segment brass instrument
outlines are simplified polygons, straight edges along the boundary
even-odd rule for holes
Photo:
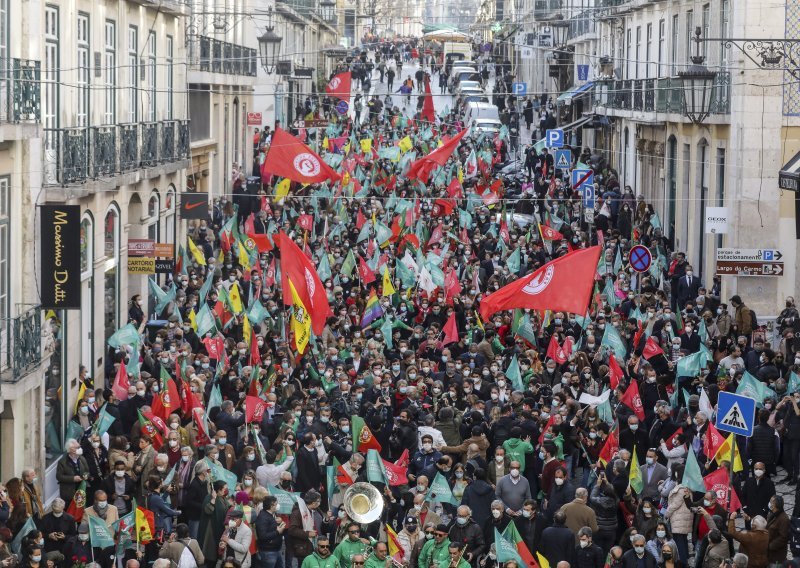
[[[455,560],[451,560],[449,566],[451,568],[458,568],[459,565],[467,549],[467,544],[465,544],[458,556]]]
[[[343,506],[349,518],[358,523],[365,524],[369,524],[381,517],[384,507],[384,499],[380,492],[372,484],[364,482],[357,482],[348,487],[343,496]]]

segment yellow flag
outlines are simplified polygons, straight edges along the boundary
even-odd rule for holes
[[[548,560],[538,552],[536,553],[537,557],[537,558],[540,568],[550,568]]]
[[[205,258],[202,252],[200,251],[191,238],[188,238],[188,247],[191,254],[198,265],[205,266],[206,262]]]
[[[442,147],[444,144],[442,140],[440,138],[438,141],[437,147]]]
[[[196,318],[195,310],[193,309],[192,308],[188,315],[188,318],[192,327],[192,328],[195,332],[197,331]]]
[[[464,178],[464,174],[462,168],[459,167],[457,172],[457,176],[460,183],[463,183]]]
[[[341,183],[342,187],[345,187],[350,184],[351,178],[349,172],[345,172],[342,177]]]
[[[327,136],[325,136],[322,143],[322,148],[328,150],[329,148],[329,140]]]
[[[248,318],[245,314],[243,325],[243,338],[246,344],[249,346],[251,345],[251,334],[252,328]]]
[[[289,192],[291,180],[285,178],[275,186],[274,202],[279,202],[283,200],[287,196]]]
[[[291,280],[289,280],[293,309],[291,324],[291,328],[294,335],[296,347],[299,354],[303,354],[305,351],[310,339],[311,327],[310,317]]]
[[[349,154],[351,147],[351,145],[349,141],[343,148],[344,153],[345,155]]]
[[[240,240],[238,243],[238,260],[244,271],[250,272],[251,268],[250,261],[248,252]]]
[[[405,153],[413,147],[413,144],[409,136],[406,136],[400,140],[398,144],[399,148],[400,148],[401,152]]]
[[[370,152],[372,147],[372,140],[370,139],[363,139],[359,141],[362,153],[366,154]]]
[[[78,396],[76,400],[76,404],[75,413],[79,412],[78,411],[78,406],[81,400],[83,400],[85,395],[86,389],[86,388],[85,384],[81,381],[79,389]]]
[[[153,537],[148,520],[142,508],[137,506],[135,514],[135,526],[137,533],[137,542],[146,543],[153,540]]]
[[[217,259],[217,263],[220,267],[221,266],[224,264],[224,252],[221,248],[220,250]]]
[[[396,290],[393,285],[390,277],[388,267],[385,267],[383,276],[382,291],[382,295],[389,297],[396,294]]]
[[[743,466],[740,452],[736,444],[734,434],[730,434],[719,448],[715,458],[718,465],[722,463],[722,461],[727,461],[733,465],[733,471],[736,472],[743,471]]]
[[[393,558],[397,553],[402,552],[401,544],[399,543],[399,539],[396,533],[389,524],[386,524],[387,542],[388,546],[389,556]]]
[[[241,313],[243,308],[242,306],[242,302],[239,290],[238,283],[233,283],[229,290],[229,297],[232,308],[235,314]]]

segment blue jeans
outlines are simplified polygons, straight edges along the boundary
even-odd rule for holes
[[[277,551],[258,551],[254,557],[253,568],[284,568],[284,561],[282,552],[279,550]]]

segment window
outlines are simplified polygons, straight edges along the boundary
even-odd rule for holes
[[[642,31],[641,26],[636,26],[636,37],[635,60],[635,78],[639,78],[640,73],[640,69],[642,38]]]
[[[8,367],[11,363],[10,358],[14,355],[7,350],[9,345],[8,336],[11,331],[8,320],[10,304],[9,289],[10,281],[9,266],[10,242],[8,205],[9,201],[10,176],[1,176],[0,181],[0,340],[0,353],[2,353],[2,368]]]
[[[651,69],[652,65],[652,53],[653,31],[653,24],[648,22],[646,29],[646,45],[645,78],[650,78],[653,74]]]
[[[660,77],[664,76],[663,61],[665,43],[666,27],[666,23],[664,19],[659,20],[658,52],[657,67],[657,76]]]
[[[156,37],[155,32],[151,31],[148,36],[147,53],[147,62],[146,79],[149,91],[147,99],[147,115],[146,120],[152,122],[156,121]]]
[[[728,33],[730,14],[730,4],[729,0],[721,0],[720,17],[720,29],[719,38],[728,38]],[[720,42],[720,66],[726,67],[728,63],[729,51],[725,46],[724,42]]]
[[[707,4],[702,7],[702,33],[704,38],[710,37],[710,6],[711,5]],[[707,60],[708,56],[708,42],[702,42],[701,45],[702,54]]]
[[[89,90],[90,73],[89,17],[87,14],[79,14],[77,18],[77,93],[78,99],[77,126],[88,126],[88,120],[90,89]]]
[[[148,231],[148,239],[159,241],[159,230],[160,208],[160,201],[157,193],[152,195],[148,203],[148,214],[149,218]]]
[[[2,65],[2,72],[6,72],[6,63],[8,56],[8,0],[0,0],[0,65]],[[6,85],[1,85],[0,89],[5,89]]]
[[[629,28],[627,31],[626,53],[627,63],[626,67],[627,71],[626,77],[631,78],[633,74],[632,71],[634,62],[632,55],[632,30]]]
[[[59,11],[57,7],[48,5],[45,9],[45,48],[42,78],[42,107],[43,125],[45,129],[44,150],[45,163],[44,168],[45,181],[52,184],[57,180],[58,142],[57,130],[59,123],[58,117],[59,103],[60,58],[59,37],[60,30],[59,23]]]
[[[174,72],[174,42],[172,36],[167,36],[166,41],[166,63],[167,81],[166,88],[167,110],[166,118],[172,119],[174,115],[173,98]]]
[[[82,278],[84,278],[91,274],[92,262],[93,257],[92,248],[92,223],[90,218],[84,217],[81,222],[80,229],[80,257]]]
[[[686,56],[685,60],[688,62],[692,54],[692,48],[694,43],[692,40],[694,34],[693,11],[689,10],[686,14],[685,31],[685,36]]]
[[[165,201],[165,234],[161,241],[168,243],[174,243],[175,239],[175,228],[176,230],[175,222],[176,218],[175,213],[175,190],[174,186],[170,185],[167,191]]]
[[[104,276],[104,325],[106,342],[118,328],[119,280],[119,214],[116,208],[112,207],[108,211],[104,221],[104,253],[106,258]]]
[[[138,121],[137,105],[138,99],[137,78],[138,80],[138,29],[134,26],[130,26],[128,30],[128,85],[129,89],[128,108],[128,122],[134,123]]]
[[[104,124],[114,124],[116,112],[116,25],[114,21],[107,20],[105,24],[104,43],[104,65],[105,87],[105,97],[104,120]]]
[[[670,61],[672,69],[671,74],[674,75],[677,73],[677,57],[679,41],[679,15],[674,15],[672,19],[672,33],[670,55]]]

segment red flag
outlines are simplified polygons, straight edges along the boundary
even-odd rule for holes
[[[436,199],[434,202],[431,213],[432,217],[438,217],[450,215],[454,210],[456,205],[454,199]]]
[[[706,490],[712,491],[716,494],[718,502],[722,504],[727,511],[732,512],[740,510],[742,506],[734,489],[730,483],[727,469],[720,468],[705,476],[703,480]],[[728,497],[730,494],[730,503],[728,503]]]
[[[561,348],[564,354],[567,359],[572,355],[573,349],[574,341],[572,336],[567,336],[564,341]]]
[[[455,312],[453,312],[449,317],[446,323],[443,328],[444,338],[442,342],[442,346],[445,346],[451,343],[456,343],[459,339],[459,335],[456,321]]]
[[[408,170],[407,175],[407,179],[419,179],[426,182],[433,169],[437,166],[443,166],[454,152],[462,138],[466,135],[469,129],[465,129],[452,138],[444,142],[444,144],[425,156],[413,162]]]
[[[457,176],[454,176],[446,189],[447,193],[450,198],[458,199],[463,197],[463,187]]]
[[[359,260],[358,273],[363,285],[366,285],[375,281],[376,279],[374,272],[370,268],[367,264],[365,260],[359,255]]]
[[[298,217],[296,224],[298,226],[306,231],[311,232],[313,228],[313,216],[308,214],[303,214]]]
[[[455,270],[451,269],[445,276],[444,283],[444,287],[445,293],[447,298],[454,298],[459,296],[462,292],[462,288]]]
[[[251,232],[253,233],[248,233],[248,237],[252,239],[256,245],[259,253],[268,252],[273,248],[272,244],[269,239],[268,235]]]
[[[399,467],[406,468],[410,465],[409,453],[409,449],[405,448],[403,452],[399,458],[393,464]]]
[[[559,232],[551,227],[547,225],[540,225],[540,229],[543,240],[563,240],[564,236]]]
[[[551,415],[548,420],[547,424],[546,425],[542,431],[540,436],[539,439],[539,444],[542,444],[545,437],[546,432],[547,433],[554,422],[554,417],[555,416]]]
[[[430,123],[435,123],[435,111],[430,84],[430,80],[426,78],[424,87],[425,91],[422,110],[422,117]]]
[[[615,355],[612,352],[609,357],[609,373],[610,385],[612,389],[616,389],[620,382],[620,380],[624,378],[624,374],[622,369],[616,359]]]
[[[599,461],[606,465],[610,462],[613,457],[619,450],[619,444],[617,428],[615,427],[609,434],[602,449],[601,450],[599,456]]]
[[[163,381],[159,392],[153,398],[151,406],[153,416],[159,418],[164,421],[168,420],[169,415],[174,412],[180,407],[181,399],[174,381],[170,378]]]
[[[510,237],[508,226],[506,219],[503,217],[500,223],[499,234],[505,243],[509,243]]]
[[[336,470],[336,483],[339,485],[353,485],[353,480],[352,478],[343,467],[342,465],[339,465]]]
[[[200,446],[210,444],[210,439],[206,430],[204,416],[205,412],[202,407],[195,407],[192,412],[192,418],[197,428],[198,434],[196,438],[196,443]]]
[[[250,359],[250,366],[255,367],[261,364],[262,360],[257,341],[258,336],[255,332],[251,332]],[[254,373],[254,378],[253,382],[257,382],[257,373]]]
[[[550,340],[546,354],[547,357],[555,361],[559,364],[562,364],[566,362],[567,358],[560,346],[555,335],[552,335]]]
[[[380,444],[373,434],[368,426],[364,425],[358,437],[358,452],[366,452],[370,449],[374,449],[380,452],[382,448]]]
[[[366,218],[363,213],[362,209],[359,207],[357,212],[356,223],[356,227],[359,231],[366,222]]]
[[[268,266],[265,272],[264,281],[264,286],[270,287],[275,285],[276,265],[276,260],[274,257],[271,262]]]
[[[280,128],[276,128],[272,138],[272,142],[263,166],[272,174],[306,184],[322,182],[328,180],[337,181],[342,177],[331,168],[310,148],[293,136]]]
[[[620,401],[624,405],[633,410],[635,414],[641,421],[645,421],[645,415],[643,405],[639,391],[638,384],[635,380],[632,380],[628,388]]]
[[[268,406],[265,401],[256,396],[247,395],[245,401],[246,413],[245,411],[246,420],[245,418],[246,423],[256,422],[260,423]]]
[[[144,412],[139,409],[138,416],[141,433],[151,438],[153,446],[158,452],[163,444],[163,439],[162,434],[166,434],[166,427],[162,420],[151,413],[153,412]]]
[[[325,92],[329,95],[348,102],[350,101],[351,92],[352,72],[346,72],[335,75],[325,87]]]
[[[311,316],[313,330],[315,335],[321,335],[327,319],[332,313],[325,289],[314,266],[309,259],[290,238],[281,232],[273,238],[280,248],[282,287],[282,293],[284,305],[292,305],[292,296],[289,285],[290,278],[295,288],[297,293]]]
[[[407,468],[401,467],[382,459],[390,487],[391,486],[398,486],[408,484],[407,472]]]
[[[122,400],[127,400],[128,396],[128,388],[130,388],[130,384],[128,380],[128,375],[124,361],[121,361],[112,387],[112,390],[116,398]],[[137,352],[131,356],[138,356]]]
[[[683,428],[679,428],[667,439],[665,439],[665,443],[666,447],[670,450],[674,449],[677,445],[677,437],[683,433]]]
[[[596,268],[600,253],[600,247],[595,246],[568,254],[544,265],[540,269],[525,277],[511,283],[483,299],[480,306],[480,314],[484,321],[497,311],[518,308],[527,308],[539,310],[565,311],[571,313],[585,315],[591,298]]]
[[[705,436],[703,451],[706,456],[709,460],[714,458],[725,441],[724,437],[709,420]]]
[[[649,337],[646,342],[643,351],[643,357],[648,360],[652,357],[659,355],[663,355],[664,353],[663,349],[660,347],[653,337]]]

